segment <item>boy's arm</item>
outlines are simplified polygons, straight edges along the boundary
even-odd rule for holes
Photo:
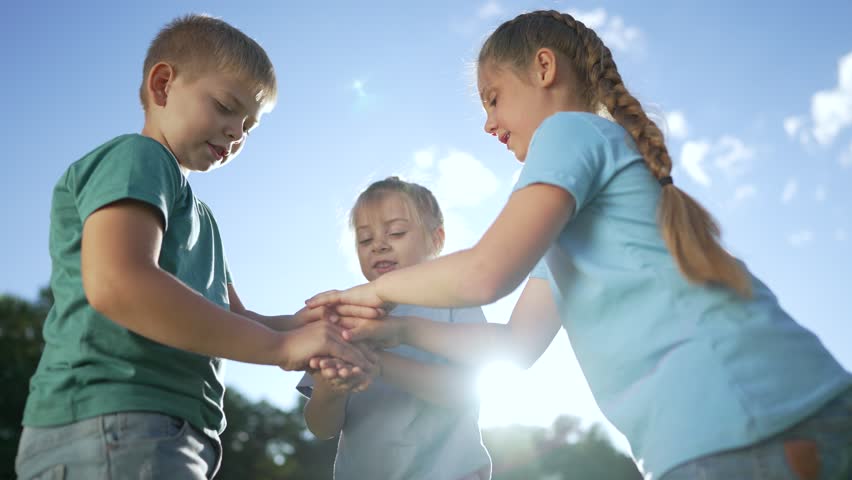
[[[163,236],[163,218],[155,208],[145,203],[132,200],[121,200],[99,209],[86,218],[82,234],[81,259],[81,277],[87,299],[93,308],[118,324],[138,334],[163,344],[203,355],[228,358],[245,362],[278,365],[288,370],[304,369],[312,356],[331,355],[365,367],[370,364],[357,348],[347,344],[330,322],[317,322],[293,332],[276,332],[248,318],[223,309],[208,300],[159,267],[158,262]]]
[[[448,408],[457,408],[466,407],[477,404],[479,400],[476,389],[477,370],[455,364],[442,364],[421,362],[388,352],[384,351],[379,353],[381,369],[381,377],[384,381],[401,389],[423,400]]]
[[[318,374],[312,375],[314,381],[313,390],[309,399],[304,408],[304,416],[307,427],[318,439],[329,439],[337,436],[343,427],[345,419],[345,408],[349,393],[334,390],[322,376]]]
[[[292,315],[266,316],[247,309],[241,301],[235,289],[234,285],[229,283],[228,287],[230,311],[249,318],[265,325],[271,329],[278,331],[283,331],[290,330],[301,327],[307,324],[324,318],[324,314],[326,307],[320,307],[312,309],[305,307]],[[355,306],[346,306],[339,309],[345,314],[347,313],[356,316],[363,316],[366,318],[378,318],[383,314],[376,309],[367,307]]]

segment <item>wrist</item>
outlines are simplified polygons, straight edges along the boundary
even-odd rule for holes
[[[289,371],[297,370],[294,365],[291,365],[291,360],[292,348],[290,348],[291,340],[291,335],[285,331],[274,331],[272,337],[274,353],[273,354],[273,361],[269,362],[270,364],[277,365],[283,369]]]

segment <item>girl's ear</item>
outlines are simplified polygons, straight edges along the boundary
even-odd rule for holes
[[[549,87],[556,81],[557,73],[557,57],[551,49],[547,48],[541,48],[536,52],[533,64],[534,81],[540,86],[545,87]]]
[[[432,232],[431,237],[433,248],[433,255],[438,256],[442,250],[444,246],[445,236],[445,231],[443,226],[439,226]]]

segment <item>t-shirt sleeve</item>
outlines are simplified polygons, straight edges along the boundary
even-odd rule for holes
[[[487,323],[487,320],[481,307],[477,306],[478,307],[460,308],[452,309],[450,313],[450,323]]]
[[[548,276],[548,268],[546,262],[546,258],[547,257],[543,256],[534,267],[528,276],[531,278],[535,278],[547,280]]]
[[[553,185],[564,189],[575,198],[575,216],[602,187],[603,170],[610,152],[607,138],[585,114],[567,112],[554,115],[544,120],[535,133],[531,141],[525,163],[514,189],[516,191],[530,185],[540,183]]]
[[[103,151],[100,158],[90,164],[88,168],[78,171],[70,182],[69,188],[74,195],[81,221],[85,221],[94,211],[119,200],[130,199],[141,201],[153,206],[159,211],[164,222],[164,228],[168,227],[169,214],[179,195],[184,181],[174,158],[162,145],[148,138],[139,136],[128,138]]]
[[[299,383],[297,384],[296,389],[299,393],[308,398],[310,398],[312,394],[314,383],[313,378],[309,373],[305,373]]]

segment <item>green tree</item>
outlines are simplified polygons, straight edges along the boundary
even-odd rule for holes
[[[513,426],[491,429],[483,431],[483,439],[491,454],[494,462],[494,480],[629,480],[641,480],[642,476],[631,459],[614,448],[600,425],[594,425],[585,430],[581,428],[579,419],[568,416],[559,416],[549,429],[539,427]]]
[[[331,479],[336,446],[336,440],[319,441],[307,431],[302,414],[303,400],[293,410],[283,411],[265,401],[253,403],[233,389],[228,389],[225,398],[225,409],[229,426],[222,436],[223,452],[223,464],[217,479],[231,480],[254,479],[318,480]]]
[[[14,460],[21,431],[21,422],[30,379],[36,368],[43,348],[41,328],[47,313],[53,302],[52,292],[48,289],[43,289],[35,302],[28,301],[8,295],[0,295],[0,367],[0,380],[3,386],[3,392],[0,396],[0,478],[14,478]]]

